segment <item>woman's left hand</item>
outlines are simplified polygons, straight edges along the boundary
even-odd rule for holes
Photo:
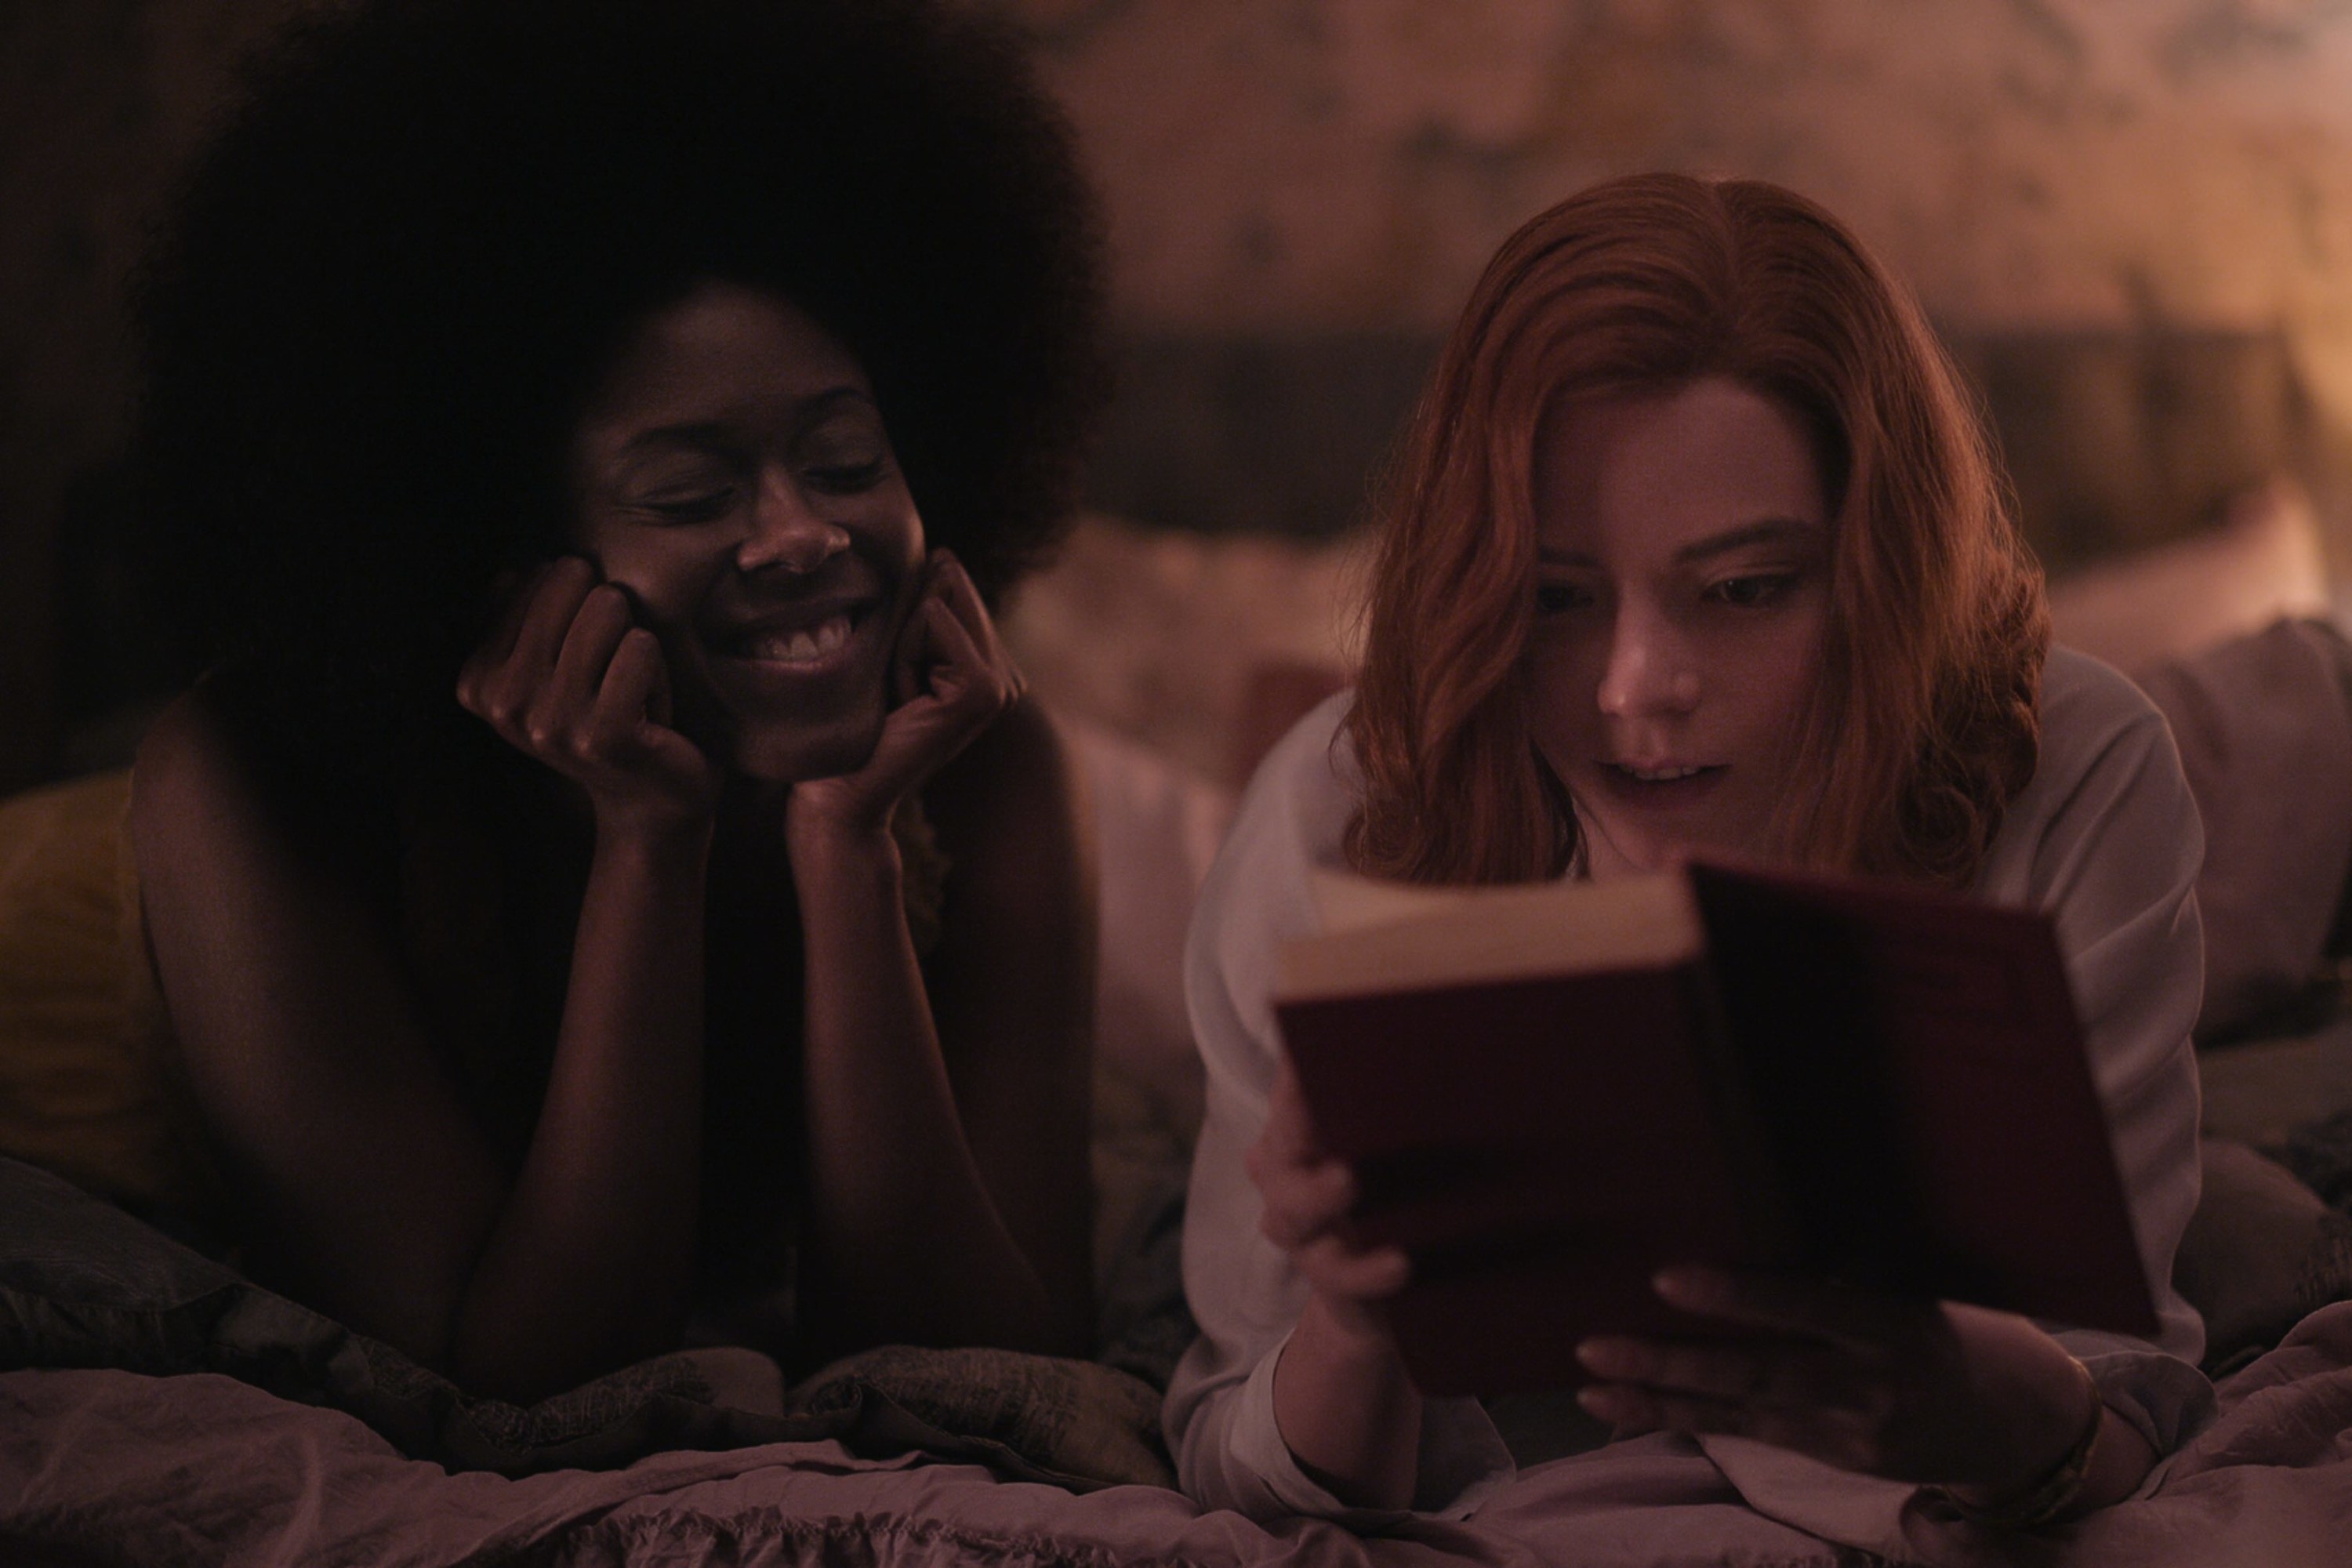
[[[2055,1468],[2085,1431],[2084,1383],[2065,1349],[2024,1317],[1976,1306],[1895,1297],[1759,1273],[1690,1268],[1662,1272],[1656,1289],[1670,1305],[1746,1335],[1736,1342],[1594,1338],[1579,1344],[1579,1358],[1597,1380],[1579,1396],[1593,1414],[1625,1427],[1741,1435],[1804,1453],[1851,1470],[2000,1496],[2015,1494]]]
[[[928,556],[924,585],[899,638],[892,669],[892,707],[872,756],[855,773],[796,784],[786,800],[787,836],[834,831],[869,835],[885,831],[897,806],[1021,699],[1026,685],[997,635],[991,617],[967,572],[949,550],[938,549]]]

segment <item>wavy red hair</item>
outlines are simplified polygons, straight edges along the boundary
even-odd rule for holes
[[[1545,411],[1557,398],[1666,393],[1701,376],[1723,375],[1790,409],[1812,434],[1833,516],[1830,624],[1798,756],[1808,788],[1765,853],[1802,865],[1966,885],[2037,761],[2039,684],[2049,629],[2040,571],[2019,536],[2008,492],[1974,402],[1910,294],[1825,210],[1765,183],[1654,174],[1611,180],[1544,212],[1507,240],[1482,275],[1417,410],[1387,484],[1357,697],[1345,726],[1363,768],[1364,794],[1346,842],[1350,863],[1369,874],[1423,882],[1488,884],[1554,877],[1576,863],[1580,845],[1571,801],[1533,747],[1524,658],[1534,613],[1533,447]]]

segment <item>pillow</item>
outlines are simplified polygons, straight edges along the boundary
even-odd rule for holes
[[[1183,951],[1195,896],[1231,816],[1233,797],[1150,751],[1083,720],[1057,718],[1085,784],[1097,851],[1100,941],[1090,1152],[1096,1201],[1094,1242],[1100,1359],[1162,1386],[1194,1332],[1182,1293],[1179,1237],[1191,1152],[1202,1115],[1202,1068],[1192,1038],[1182,983]]]
[[[1182,985],[1183,954],[1196,893],[1222,841],[1234,805],[1233,795],[1164,757],[1087,719],[1056,712],[1055,718],[1084,784],[1097,858],[1099,930],[1096,1057],[1100,1067],[1130,1083],[1150,1101],[1149,1113],[1170,1125],[1188,1149],[1202,1115],[1202,1068],[1192,1044]]]
[[[2352,647],[2326,622],[2292,620],[2140,672],[2140,683],[2168,719],[2205,826],[2206,859],[2197,888],[2206,942],[2206,988],[2196,1035],[2207,1046],[2273,1027],[2294,1012],[2321,970],[2352,864]]]
[[[169,1066],[165,1014],[151,972],[126,823],[131,775],[119,770],[0,800],[0,1153],[42,1165],[142,1212],[209,1218],[216,1215],[220,1190],[192,1103]]]
[[[2240,497],[2228,507],[2219,529],[2101,563],[2051,584],[2050,598],[2056,639],[2128,672],[2256,630],[2283,616],[2326,615],[2330,604],[2317,520],[2308,497],[2294,482],[2280,479]]]
[[[2174,1283],[2204,1317],[2207,1333],[2206,1367],[2216,1377],[2271,1348],[2308,1312],[2352,1295],[2352,1220],[2332,1209],[2298,1175],[2243,1144],[2215,1139],[2202,1141],[2203,1185],[2199,1204],[2175,1258]]]
[[[1198,779],[1236,786],[1252,676],[1273,662],[1347,668],[1356,645],[1360,535],[1315,542],[1255,534],[1213,535],[1151,529],[1098,514],[1084,518],[1053,568],[1022,584],[1003,619],[1004,639],[1040,698],[1055,711],[1139,742]]]

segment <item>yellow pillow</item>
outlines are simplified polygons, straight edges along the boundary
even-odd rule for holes
[[[0,800],[0,1153],[45,1167],[90,1191],[142,1211],[216,1215],[220,1184],[207,1157],[193,1104],[176,1074],[166,1017],[146,944],[135,864],[125,831],[131,776],[127,771],[100,774]]]
[[[146,939],[135,861],[126,832],[131,774],[125,769],[0,799],[0,1154],[35,1164],[143,1215],[183,1216],[211,1231],[225,1218],[225,1190],[181,1070]],[[892,820],[902,854],[909,923],[919,953],[936,942],[947,863],[917,800],[909,799]]]

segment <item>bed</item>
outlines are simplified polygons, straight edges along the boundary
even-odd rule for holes
[[[1170,1488],[1152,1393],[1185,1339],[1174,1252],[1183,1164],[1200,1104],[1175,980],[1185,912],[1254,747],[1328,688],[1345,652],[1349,553],[1254,541],[1192,545],[1097,523],[1012,617],[1015,648],[1063,715],[1093,793],[1106,880],[1095,1161],[1104,1319],[1093,1363],[1055,1363],[989,1352],[909,1352],[854,1359],[793,1387],[729,1352],[669,1356],[528,1410],[480,1401],[233,1273],[32,1163],[0,1163],[0,1563],[2325,1563],[2352,1552],[2352,1028],[2340,1006],[2346,877],[2352,865],[2352,650],[2325,621],[2272,616],[2319,607],[2314,556],[2283,534],[2293,509],[2274,496],[2148,579],[2090,584],[2060,620],[2097,648],[2101,604],[2156,605],[2188,584],[2205,620],[2158,608],[2194,647],[2110,645],[2173,717],[2214,847],[2201,894],[2215,939],[2200,1042],[2209,1081],[2209,1192],[2180,1266],[2211,1326],[2218,1415],[2129,1501],[2031,1540],[1988,1535],[1895,1486],[1856,1480],[1751,1444],[1656,1436],[1536,1463],[1465,1521],[1412,1521],[1366,1537],[1312,1521],[1265,1525],[1195,1508]],[[1129,657],[1086,647],[1087,626],[1160,626],[1158,653]],[[2218,626],[2211,607],[2234,571],[2247,580]]]
[[[1201,1514],[1173,1491],[1133,1485],[1075,1493],[964,1463],[913,1457],[860,1458],[831,1440],[657,1454],[616,1470],[564,1469],[515,1479],[410,1460],[354,1417],[288,1401],[214,1373],[159,1378],[116,1371],[16,1372],[0,1381],[0,1543],[10,1563],[730,1564],[869,1563],[1543,1563],[1848,1564],[1872,1562],[2290,1565],[2340,1563],[2352,1532],[2352,1304],[2336,1304],[2305,1320],[2282,1346],[2223,1382],[2220,1417],[2161,1471],[2149,1495],[2029,1543],[1990,1539],[1874,1498],[1831,1495],[1808,1517],[1769,1520],[1743,1506],[1715,1463],[1689,1445],[1654,1437],[1536,1467],[1465,1523],[1416,1523],[1366,1540],[1316,1521],[1261,1527],[1230,1514]]]

